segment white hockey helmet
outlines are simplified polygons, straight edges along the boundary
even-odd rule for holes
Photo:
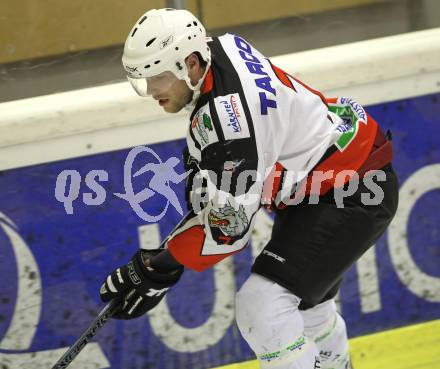
[[[127,73],[127,77],[136,91],[141,96],[147,96],[151,94],[148,88],[148,80],[158,77],[163,86],[170,85],[177,78],[185,81],[189,88],[195,91],[199,89],[204,79],[202,78],[197,86],[192,86],[185,62],[186,57],[195,52],[199,52],[201,56],[208,64],[207,71],[211,60],[211,54],[206,39],[206,30],[199,20],[189,11],[166,8],[158,10],[154,9],[147,12],[136,22],[126,40],[122,60],[124,68]]]

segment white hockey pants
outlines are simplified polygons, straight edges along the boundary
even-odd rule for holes
[[[329,369],[343,369],[348,368],[348,344],[344,320],[336,311],[336,306],[333,300],[325,302],[305,311],[300,311],[298,307],[301,300],[289,291],[276,283],[256,274],[251,275],[236,295],[236,318],[238,326],[242,335],[256,355],[263,369],[316,369],[320,368]]]

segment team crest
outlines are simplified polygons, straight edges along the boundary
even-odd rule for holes
[[[245,232],[249,225],[249,221],[246,215],[243,204],[239,206],[239,210],[237,211],[230,205],[226,205],[225,207],[221,208],[217,211],[213,209],[209,212],[208,217],[209,225],[214,228],[219,228],[225,235],[233,237],[241,235]]]

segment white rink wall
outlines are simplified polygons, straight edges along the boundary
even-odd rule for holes
[[[116,150],[134,146],[178,139],[185,136],[187,113],[167,114],[150,98],[138,98],[127,82],[113,84],[8,102],[0,104],[0,170],[4,170]],[[270,59],[277,65],[328,96],[351,96],[364,105],[369,105],[440,92],[440,28],[427,30],[279,56]]]

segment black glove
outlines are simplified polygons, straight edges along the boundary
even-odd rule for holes
[[[139,250],[127,264],[116,269],[107,277],[100,290],[100,297],[103,302],[107,302],[113,299],[123,299],[123,305],[121,310],[112,317],[119,319],[132,319],[141,316],[156,306],[163,298],[170,287],[177,283],[183,271],[183,267],[178,268],[164,273],[159,272],[148,266],[151,258],[161,252],[157,250],[150,251],[144,250]]]

